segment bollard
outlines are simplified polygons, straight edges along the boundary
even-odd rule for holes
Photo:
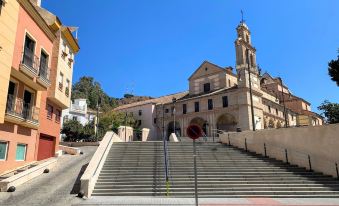
[[[310,155],[308,155],[309,166],[309,170],[312,171],[312,168]]]
[[[288,158],[288,154],[287,149],[285,149],[285,153],[286,163],[289,164]]]

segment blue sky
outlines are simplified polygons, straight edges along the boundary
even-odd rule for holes
[[[241,18],[240,10],[244,10],[244,18],[252,33],[252,42],[257,49],[257,61],[264,71],[268,71],[274,76],[281,76],[292,92],[311,102],[314,110],[325,99],[335,102],[339,102],[339,88],[330,79],[327,73],[327,61],[336,58],[339,45],[339,0],[306,1],[286,0],[282,1],[262,0],[253,1],[247,0],[137,0],[43,0],[43,6],[59,16],[65,25],[79,26],[79,39],[81,50],[76,58],[73,82],[77,81],[82,75],[92,76],[99,81],[106,92],[110,95],[116,97],[122,97],[125,92],[133,90],[134,95],[158,96],[188,90],[188,78],[203,61],[207,60],[223,67],[228,66],[235,66],[235,54],[234,41],[236,37],[236,28]]]

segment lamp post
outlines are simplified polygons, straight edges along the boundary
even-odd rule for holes
[[[166,196],[169,196],[169,190],[170,186],[168,174],[168,155],[167,142],[167,138],[165,136],[165,131],[164,116],[164,104],[162,104],[162,121],[163,137],[163,142],[164,158],[165,176],[166,192]]]
[[[176,136],[176,125],[175,118],[176,108],[175,107],[176,99],[175,96],[172,100],[173,104],[173,123],[174,133]]]
[[[284,113],[285,127],[286,128],[288,127],[288,123],[287,119],[286,108],[284,97],[284,91],[283,91],[284,89],[283,82],[281,77],[279,77],[280,83],[281,83],[282,91],[281,90],[283,104],[284,108]]]
[[[125,121],[124,122],[125,128],[124,131],[125,129],[124,133],[125,139],[125,143],[127,140],[127,110],[125,113]]]
[[[255,128],[255,121],[254,114],[253,101],[252,88],[251,81],[250,66],[249,50],[247,47],[246,51],[247,61],[248,68],[247,66],[249,78],[249,83],[250,97],[251,107],[252,123],[252,129],[253,131],[257,130]]]

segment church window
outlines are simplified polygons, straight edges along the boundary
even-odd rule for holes
[[[213,100],[212,99],[208,99],[208,110],[212,110],[213,108]]]
[[[222,97],[223,107],[228,107],[228,97],[227,96],[224,96]]]
[[[268,106],[269,113],[271,113],[271,108],[272,107]]]
[[[249,42],[249,35],[246,35],[246,42],[250,43]]]
[[[204,91],[205,93],[210,91],[210,83],[205,83],[204,86]]]
[[[250,57],[250,63],[253,68],[254,65],[254,61],[253,54],[251,54]]]
[[[228,83],[229,87],[231,87],[231,83],[230,79],[228,79]]]
[[[183,114],[186,114],[187,112],[187,105],[185,104],[183,104]]]
[[[278,115],[278,109],[276,109],[276,115]]]
[[[196,102],[194,103],[195,107],[195,112],[199,112],[199,102]]]

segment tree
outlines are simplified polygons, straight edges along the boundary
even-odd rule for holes
[[[92,77],[85,76],[80,78],[79,82],[75,83],[72,88],[72,100],[76,99],[81,98],[87,99],[88,107],[92,109],[96,109],[97,107],[98,98],[100,98],[100,106],[103,111],[107,111],[112,109],[116,104],[117,99],[109,97],[106,93],[105,93],[101,87],[100,83],[96,82],[93,77]]]
[[[325,116],[326,120],[327,123],[332,124],[339,123],[339,104],[337,103],[332,103],[327,100],[326,100],[317,108],[322,111],[324,112],[322,114]]]
[[[83,127],[78,121],[74,120],[70,120],[66,122],[65,122],[62,129],[61,133],[65,134],[66,136],[64,139],[65,142],[75,142],[81,139],[82,137]]]
[[[331,77],[331,80],[335,82],[336,82],[337,86],[339,86],[339,55],[338,55],[336,60],[332,60],[328,63],[329,69],[328,67],[328,72]]]

